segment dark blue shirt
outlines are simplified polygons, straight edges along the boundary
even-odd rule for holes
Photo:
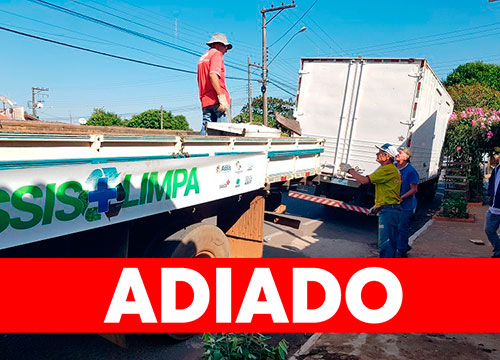
[[[401,196],[410,190],[410,184],[419,185],[419,176],[417,171],[412,165],[408,163],[404,168],[399,169],[400,174],[402,179],[401,190]],[[404,210],[409,210],[413,211],[417,205],[417,201],[415,195],[413,195],[404,199],[401,204],[401,208]]]

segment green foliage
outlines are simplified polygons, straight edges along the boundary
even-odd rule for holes
[[[205,333],[203,336],[203,344],[205,351],[203,355],[203,359],[210,360],[230,360],[234,359],[255,360],[285,360],[288,350],[288,346],[285,340],[281,340],[277,347],[272,347],[266,343],[270,338],[258,333],[233,333],[217,334]]]
[[[469,186],[470,198],[477,199],[481,199],[483,191],[483,178],[480,171],[480,164],[485,153],[492,153],[494,148],[500,145],[500,111],[488,110],[484,110],[480,108],[471,108],[460,112],[452,114],[449,121],[443,150],[443,154],[453,161],[464,162],[470,162],[470,173],[467,174]]]
[[[285,100],[280,98],[268,97],[268,126],[283,130],[280,125],[276,122],[275,113],[276,112],[286,117],[292,118],[293,112],[296,103],[291,99]],[[262,124],[263,122],[263,104],[262,97],[260,96],[252,99],[252,107],[253,123]],[[241,110],[240,114],[233,118],[232,122],[237,123],[249,123],[249,109],[247,103]]]
[[[455,105],[455,111],[462,111],[468,108],[481,108],[500,109],[500,91],[488,87],[477,83],[471,85],[457,84],[447,87],[447,90],[454,101]]]
[[[86,124],[90,126],[123,126],[122,120],[117,114],[110,112],[105,111],[104,108],[94,108],[93,112]]]
[[[467,212],[467,201],[463,193],[448,193],[444,199],[443,199],[441,211],[439,215],[444,217],[457,218],[468,218],[469,216]]]
[[[152,109],[143,112],[140,114],[135,115],[127,122],[126,126],[136,128],[161,129],[161,109]],[[174,116],[170,111],[163,111],[163,129],[180,130],[190,130],[189,125],[184,115],[178,115]]]
[[[445,86],[450,86],[458,84],[470,85],[478,83],[490,88],[500,91],[500,65],[490,64],[486,64],[482,62],[474,62],[460,65],[450,74],[449,74],[444,82]]]

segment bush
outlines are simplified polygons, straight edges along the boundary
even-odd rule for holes
[[[277,347],[272,347],[266,343],[270,338],[258,333],[227,333],[217,334],[205,333],[203,336],[203,346],[205,350],[203,358],[209,360],[229,360],[234,359],[257,360],[285,360],[288,352],[288,346],[285,340],[281,340]]]
[[[467,212],[467,201],[463,193],[448,193],[444,199],[443,199],[441,211],[440,211],[439,215],[444,217],[455,218],[467,218],[470,216]]]
[[[470,194],[471,198],[478,199],[482,198],[483,188],[483,178],[480,171],[480,167],[484,154],[492,153],[493,149],[500,144],[500,111],[488,110],[484,110],[480,108],[472,108],[459,112],[454,112],[451,116],[449,121],[443,150],[443,154],[456,162],[471,162],[469,178],[468,178]]]
[[[470,85],[457,84],[447,87],[447,89],[455,104],[455,111],[463,111],[469,108],[481,108],[500,109],[500,91],[487,87],[478,83]]]

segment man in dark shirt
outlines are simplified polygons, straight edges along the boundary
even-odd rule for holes
[[[410,249],[408,244],[411,219],[412,218],[417,205],[417,201],[415,195],[418,192],[419,176],[415,168],[410,163],[410,158],[412,154],[411,149],[404,147],[398,150],[398,155],[396,156],[397,166],[401,176],[402,181],[401,188],[401,218],[398,227],[398,236],[396,257],[404,258],[408,257],[407,252]]]

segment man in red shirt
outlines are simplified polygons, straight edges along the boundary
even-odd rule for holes
[[[200,57],[198,64],[198,78],[199,94],[202,107],[203,116],[200,134],[206,135],[206,122],[227,122],[226,115],[230,109],[231,100],[226,85],[225,80],[226,74],[223,56],[232,46],[228,41],[226,36],[221,33],[215,33],[207,44],[210,48],[205,54]]]

